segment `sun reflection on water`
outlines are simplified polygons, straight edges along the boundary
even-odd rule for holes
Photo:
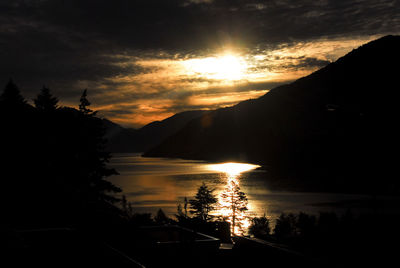
[[[252,210],[251,205],[248,201],[246,195],[240,189],[240,175],[244,172],[253,170],[261,166],[251,164],[237,163],[230,162],[230,163],[208,165],[208,169],[214,171],[224,173],[226,178],[226,183],[223,190],[219,195],[219,210],[215,213],[226,219],[231,225],[231,231],[233,235],[244,235],[250,225],[250,220],[247,213]]]
[[[236,177],[242,173],[248,171],[253,170],[261,166],[250,164],[241,163],[227,162],[229,163],[218,164],[214,164],[208,165],[208,169],[214,171],[225,173],[230,177]]]

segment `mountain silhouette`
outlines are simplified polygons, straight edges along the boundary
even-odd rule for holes
[[[159,145],[147,151],[143,156],[156,157],[175,157],[191,159],[250,161],[263,164],[274,176],[282,178],[301,179],[302,183],[313,185],[317,183],[324,186],[326,181],[334,182],[329,186],[341,191],[345,187],[350,190],[383,191],[397,191],[397,182],[393,179],[395,144],[397,140],[395,133],[399,113],[397,100],[398,82],[398,63],[400,59],[400,36],[386,36],[361,46],[323,68],[290,84],[276,87],[260,98],[242,102],[234,106],[213,111],[189,122],[185,127]],[[373,185],[377,179],[381,180],[382,189]]]
[[[106,149],[111,152],[117,153],[132,152],[140,152],[136,150],[138,146],[137,141],[137,136],[138,130],[131,128],[125,128],[103,117],[103,123],[105,130],[105,137],[107,140]]]
[[[139,129],[125,128],[107,119],[103,119],[103,123],[106,129],[106,137],[108,141],[107,146],[107,150],[115,153],[136,152],[144,152],[157,145],[170,136],[174,134],[184,127],[188,122],[209,112],[208,111],[198,110],[189,111],[178,113],[168,118],[161,121],[155,121],[146,125]]]

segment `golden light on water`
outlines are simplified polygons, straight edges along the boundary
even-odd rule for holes
[[[261,166],[257,165],[241,163],[227,162],[229,163],[218,164],[214,164],[208,165],[208,169],[214,171],[222,172],[227,174],[230,177],[235,177],[239,175],[244,172],[248,171],[253,170],[260,167]]]
[[[234,235],[243,235],[250,226],[250,220],[248,217],[248,211],[251,211],[251,206],[246,197],[245,193],[241,192],[240,187],[240,174],[244,172],[253,170],[261,166],[241,163],[231,163],[209,165],[208,169],[226,174],[226,183],[223,190],[219,195],[219,207],[217,214],[226,219],[231,225],[231,233]]]

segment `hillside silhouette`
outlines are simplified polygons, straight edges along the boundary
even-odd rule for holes
[[[146,125],[139,129],[125,128],[107,119],[103,119],[106,130],[105,138],[107,138],[108,142],[106,147],[108,151],[116,153],[137,152],[144,152],[159,144],[167,138],[173,135],[185,126],[190,120],[200,117],[208,112],[203,110],[192,110],[194,111],[189,111],[178,113],[161,121],[155,121]]]
[[[382,192],[397,193],[399,184],[391,175],[394,168],[394,145],[397,140],[395,128],[399,113],[397,105],[398,71],[397,65],[400,59],[400,36],[386,36],[362,46],[323,68],[290,84],[277,87],[258,99],[248,100],[231,107],[216,110],[190,122],[184,128],[161,144],[147,151],[143,156],[156,157],[175,157],[191,159],[250,161],[263,164],[275,177],[321,189],[358,192]]]

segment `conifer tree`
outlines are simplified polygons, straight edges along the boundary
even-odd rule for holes
[[[40,110],[45,111],[53,111],[57,109],[58,107],[58,99],[51,94],[49,88],[48,88],[44,86],[43,87],[41,91],[34,100],[35,107]]]
[[[166,215],[162,209],[159,209],[157,212],[156,216],[154,218],[155,223],[158,224],[162,225],[167,224],[168,224],[169,220],[169,219]]]
[[[220,204],[223,215],[227,217],[231,225],[231,232],[234,236],[236,233],[236,226],[242,233],[242,226],[246,219],[245,212],[249,209],[247,208],[248,200],[245,193],[241,191],[238,182],[234,179],[229,179],[228,182],[221,195],[221,199]]]
[[[10,79],[5,88],[3,92],[0,96],[0,105],[4,107],[13,108],[20,108],[26,106],[27,106],[27,102],[21,94],[19,89],[13,81],[14,80]]]
[[[199,218],[204,221],[208,221],[212,218],[210,214],[211,211],[215,210],[215,205],[218,201],[214,194],[213,195],[214,189],[209,189],[207,185],[203,182],[203,183],[199,188],[197,193],[194,199],[189,200],[189,203],[192,210],[190,212],[194,214]]]
[[[93,115],[93,116],[97,113],[87,107],[91,105],[91,104],[87,98],[87,89],[85,89],[82,94],[81,98],[80,99],[79,110],[85,114],[86,115]]]

